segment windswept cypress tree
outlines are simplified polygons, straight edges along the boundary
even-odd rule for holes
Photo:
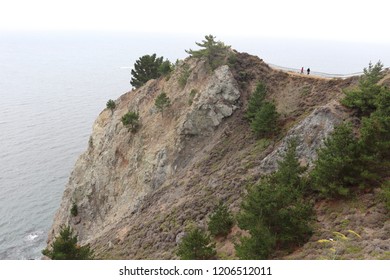
[[[215,41],[216,37],[212,35],[206,35],[204,41],[203,39],[201,43],[195,42],[197,46],[202,48],[199,50],[194,50],[190,49],[185,51],[193,57],[201,58],[205,58],[213,70],[222,64],[224,60],[227,56],[229,49],[230,51],[230,46],[225,45],[222,41]]]
[[[148,80],[153,79],[160,77],[161,73],[161,66],[163,62],[163,57],[156,57],[156,53],[152,55],[145,55],[139,58],[134,65],[134,69],[131,70],[132,77],[130,82],[133,87],[138,88],[145,84]]]

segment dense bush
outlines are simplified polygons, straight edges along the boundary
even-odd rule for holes
[[[123,116],[122,116],[121,120],[124,126],[128,127],[129,130],[133,132],[136,132],[139,126],[139,114],[135,112],[130,111]]]
[[[210,66],[212,70],[217,68],[224,63],[227,56],[230,51],[230,46],[225,45],[222,41],[215,41],[216,37],[212,35],[206,35],[204,40],[200,43],[196,42],[196,45],[202,48],[199,50],[194,50],[190,49],[185,51],[193,57],[201,58],[205,58]]]
[[[310,223],[312,215],[312,208],[311,204],[305,201],[303,196],[304,188],[304,183],[301,177],[304,170],[299,164],[296,155],[296,143],[292,141],[283,160],[279,162],[279,167],[278,171],[269,176],[264,178],[257,184],[250,186],[247,194],[244,198],[237,218],[240,228],[248,230],[251,236],[241,239],[241,243],[236,245],[236,250],[239,256],[243,258],[263,259],[268,257],[270,253],[276,248],[283,249],[288,249],[302,244],[307,240],[311,233]],[[262,244],[260,240],[264,240]]]
[[[133,87],[138,88],[145,84],[149,80],[158,78],[162,75],[167,75],[172,71],[173,67],[171,63],[167,60],[163,61],[163,57],[157,57],[155,53],[152,55],[145,55],[139,58],[134,65],[134,69],[131,70],[132,77],[130,82]]]
[[[210,219],[208,223],[208,229],[212,236],[226,236],[230,231],[233,225],[234,220],[232,215],[225,204],[221,203],[219,203],[219,204],[215,211],[211,214]]]
[[[178,247],[177,254],[182,260],[207,260],[212,259],[216,256],[215,245],[212,241],[210,237],[207,233],[202,230],[198,228],[195,228],[189,231],[186,236],[183,237]]]
[[[167,96],[165,92],[162,92],[161,94],[156,97],[155,101],[155,105],[158,110],[163,114],[164,109],[165,109],[171,105],[170,100]]]
[[[46,249],[42,251],[42,254],[48,257],[53,260],[88,260],[93,259],[93,252],[88,245],[82,246],[77,245],[77,236],[73,236],[73,230],[68,226],[64,227],[61,227],[60,235],[56,237],[54,241],[51,245],[51,249]]]

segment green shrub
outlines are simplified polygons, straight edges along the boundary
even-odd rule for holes
[[[171,105],[170,100],[167,96],[165,92],[162,92],[161,94],[156,97],[155,101],[155,105],[156,107],[161,113],[163,116],[163,111]]]
[[[107,101],[106,105],[107,109],[110,109],[112,113],[113,111],[116,107],[115,101],[111,99]]]
[[[42,254],[48,257],[53,260],[88,260],[93,259],[94,252],[90,249],[89,245],[81,246],[77,245],[77,236],[73,236],[73,230],[69,226],[63,227],[62,225],[59,236],[56,237],[54,241],[51,245],[51,249],[47,248],[42,251]]]
[[[313,188],[318,191],[323,195],[327,197],[348,196],[350,193],[350,187],[356,186],[359,182],[360,167],[358,164],[358,151],[357,140],[353,133],[352,127],[349,123],[345,123],[335,128],[335,129],[331,136],[325,140],[324,145],[318,152],[318,158],[310,177]]]
[[[208,223],[208,229],[212,236],[227,236],[230,231],[233,225],[233,217],[227,207],[227,206],[222,203],[219,203],[218,207],[216,209],[212,214]]]
[[[244,198],[237,219],[240,228],[248,230],[251,236],[242,240],[241,245],[237,245],[236,249],[241,251],[239,254],[245,258],[254,254],[249,251],[250,245],[262,247],[262,251],[255,250],[258,258],[266,258],[274,247],[274,245],[281,249],[289,249],[302,244],[310,237],[312,231],[310,225],[313,212],[311,204],[305,201],[303,196],[304,186],[304,182],[301,178],[304,168],[300,167],[296,154],[296,144],[293,140],[289,145],[287,152],[283,160],[279,162],[279,167],[278,171],[263,179],[257,184],[249,186],[247,194]],[[260,244],[263,237],[266,244]]]
[[[70,212],[73,217],[74,215],[74,217],[78,215],[78,207],[76,203],[74,202],[73,201],[72,206]]]
[[[135,112],[130,111],[123,116],[122,116],[121,120],[124,126],[128,127],[129,130],[133,132],[136,132],[139,127],[139,114]]]
[[[211,237],[202,230],[198,228],[195,228],[189,231],[187,235],[183,237],[178,247],[177,254],[182,260],[207,260],[215,258],[216,254],[215,248],[215,244],[211,242]]]

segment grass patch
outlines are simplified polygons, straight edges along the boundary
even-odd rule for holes
[[[303,97],[304,97],[310,94],[311,92],[311,87],[308,85],[306,85],[302,87],[300,91],[300,95]]]

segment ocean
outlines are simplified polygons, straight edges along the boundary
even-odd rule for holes
[[[155,53],[173,61],[186,57],[185,49],[196,48],[194,42],[202,40],[202,35],[177,35],[80,32],[76,33],[64,32],[2,32],[0,36],[0,259],[40,259],[55,212],[59,206],[63,191],[76,159],[87,147],[92,124],[109,99],[116,99],[122,94],[130,90],[130,70],[136,59],[145,54]],[[272,64],[294,68],[309,67],[314,71],[339,74],[359,73],[370,61],[375,62],[380,59],[387,67],[390,62],[389,45],[331,42],[291,39],[285,40],[273,38],[232,38],[218,38],[239,51],[246,52],[257,55]]]

